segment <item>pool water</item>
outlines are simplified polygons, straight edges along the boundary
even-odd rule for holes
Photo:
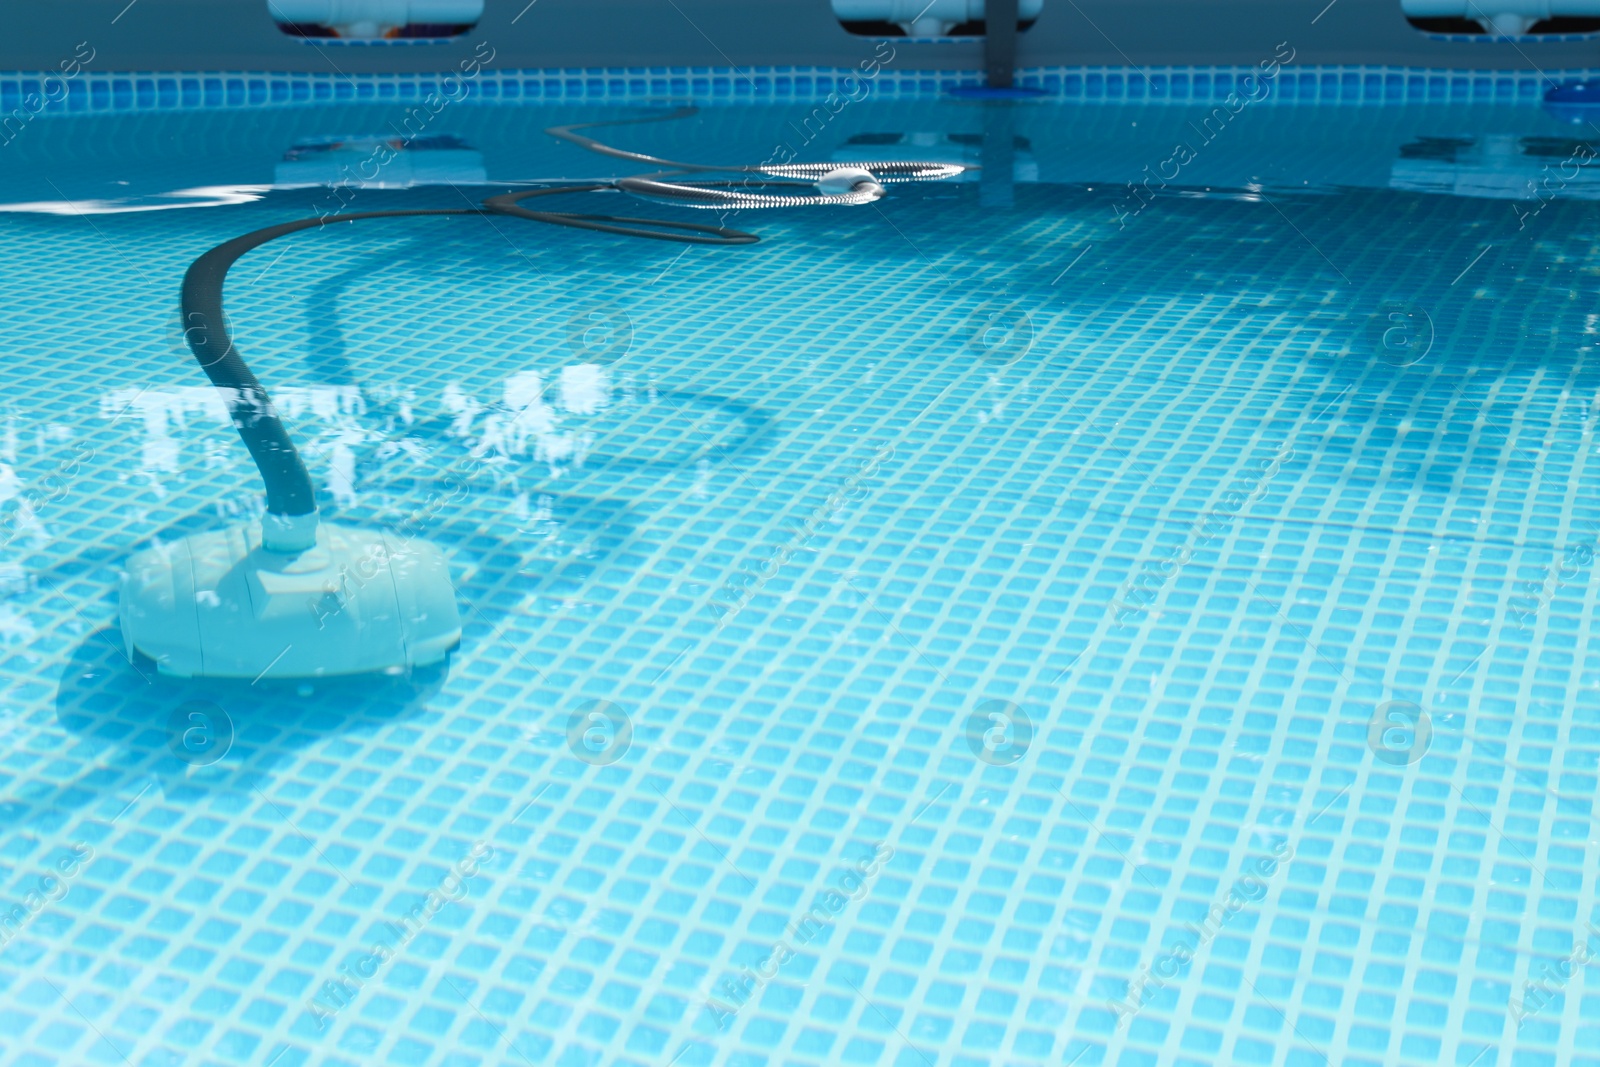
[[[847,107],[799,155],[807,161],[932,158],[983,166],[957,181],[900,186],[872,207],[739,212],[725,220],[764,239],[746,248],[692,248],[495,218],[380,219],[296,235],[246,256],[227,286],[234,337],[290,422],[331,519],[366,526],[416,526],[448,552],[466,632],[447,671],[311,684],[168,680],[125,658],[116,619],[119,571],[133,551],[261,516],[260,479],[179,333],[177,284],[195,256],[233,236],[328,206],[327,159],[361,160],[394,117],[377,106],[41,119],[3,151],[0,336],[0,685],[0,1064],[30,1064],[1435,1064],[1592,1064],[1598,997],[1586,964],[1597,915],[1593,797],[1600,768],[1600,648],[1596,648],[1600,227],[1580,128],[1528,107],[1257,107],[1238,117],[1164,188],[1129,190],[1168,160],[1202,106],[979,105],[928,98]],[[463,106],[447,111],[379,187],[343,190],[345,211],[467,206],[515,181],[610,177],[641,169],[541,137],[546,125],[645,114],[639,106]],[[759,163],[810,107],[778,101],[606,134],[610,143],[694,160]],[[609,193],[572,209],[714,221]]]

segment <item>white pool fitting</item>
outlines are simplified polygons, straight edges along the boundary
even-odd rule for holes
[[[483,0],[268,0],[268,8],[274,19],[280,23],[323,26],[333,30],[340,38],[380,38],[409,24],[434,24],[463,25],[476,23],[483,15]]]
[[[1476,21],[1487,30],[1499,36],[1514,36],[1525,34],[1535,23],[1557,17],[1600,17],[1600,0],[1402,0],[1402,8],[1406,16],[1412,18],[1463,18]]]
[[[838,18],[845,21],[878,21],[895,23],[913,37],[932,37],[943,36],[960,23],[984,19],[985,0],[832,0],[833,11]],[[1021,20],[1035,20],[1042,12],[1043,0],[1019,0],[1018,13]]]

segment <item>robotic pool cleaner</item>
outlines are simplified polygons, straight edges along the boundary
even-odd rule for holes
[[[163,675],[261,680],[400,672],[441,663],[461,641],[461,623],[446,557],[439,547],[418,537],[322,522],[311,478],[267,392],[242,359],[225,325],[222,290],[231,265],[261,244],[334,221],[442,215],[506,216],[627,236],[710,245],[751,245],[758,236],[722,227],[645,218],[536,211],[521,205],[534,198],[585,192],[616,191],[691,207],[721,209],[866,204],[884,196],[884,183],[954,177],[964,168],[936,163],[801,164],[719,167],[678,162],[612,148],[577,133],[581,129],[677,119],[695,114],[691,107],[667,115],[551,128],[547,133],[605,155],[662,166],[665,170],[644,176],[533,189],[489,197],[478,208],[376,211],[294,221],[254,231],[213,248],[191,264],[182,284],[181,306],[185,340],[213,384],[222,392],[228,411],[266,486],[266,513],[260,524],[195,534],[135,554],[125,570],[118,610],[128,657],[147,656]],[[727,173],[728,179],[683,178],[707,173]]]

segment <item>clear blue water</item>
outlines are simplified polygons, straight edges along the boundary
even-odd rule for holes
[[[227,289],[236,339],[291,420],[331,518],[373,527],[420,520],[450,556],[466,633],[447,674],[319,684],[181,682],[136,670],[116,632],[118,573],[132,551],[260,515],[255,469],[177,333],[177,285],[191,259],[232,235],[317,212],[329,145],[385,136],[387,111],[314,109],[39,120],[0,154],[0,352],[0,686],[0,1064],[41,1064],[1459,1064],[1591,1063],[1597,998],[1585,961],[1596,902],[1594,795],[1600,746],[1600,651],[1595,650],[1597,223],[1588,169],[1528,193],[1576,151],[1574,128],[1534,108],[1254,108],[1202,148],[1171,187],[1118,225],[1114,205],[1206,113],[1200,108],[961,104],[929,100],[846,108],[800,157],[924,156],[986,164],[971,180],[902,188],[871,208],[740,213],[727,221],[764,237],[751,248],[682,248],[498,219],[383,220],[297,236],[246,257]],[[498,181],[610,176],[636,170],[541,137],[542,127],[638,110],[466,106],[444,113],[389,188],[357,190],[350,210],[465,205]],[[770,103],[612,136],[616,143],[693,159],[760,162],[808,108]],[[177,743],[197,706],[225,727],[202,760]],[[443,509],[427,503],[476,457],[467,492]]]

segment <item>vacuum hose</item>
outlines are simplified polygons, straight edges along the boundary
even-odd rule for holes
[[[573,132],[580,129],[672,120],[696,114],[695,108],[681,108],[667,115],[550,128],[545,132],[601,154],[667,167],[663,172],[637,177],[520,191],[489,197],[478,208],[375,211],[306,219],[266,227],[225,242],[200,256],[187,270],[180,295],[185,340],[210,380],[222,393],[232,420],[261,474],[267,493],[267,518],[263,525],[263,546],[273,551],[300,552],[314,546],[317,510],[313,482],[267,392],[243,360],[230,335],[223,308],[223,288],[229,270],[240,257],[271,240],[338,221],[425,216],[500,215],[624,236],[702,245],[731,246],[757,243],[757,235],[723,227],[636,217],[540,211],[521,206],[529,199],[586,192],[621,191],[695,207],[730,209],[867,203],[883,195],[882,182],[945,178],[961,172],[961,167],[932,163],[867,163],[844,168],[828,164],[718,167],[678,162],[612,148]],[[745,173],[739,181],[664,180],[681,174]],[[772,186],[783,187],[782,195],[761,191]]]

